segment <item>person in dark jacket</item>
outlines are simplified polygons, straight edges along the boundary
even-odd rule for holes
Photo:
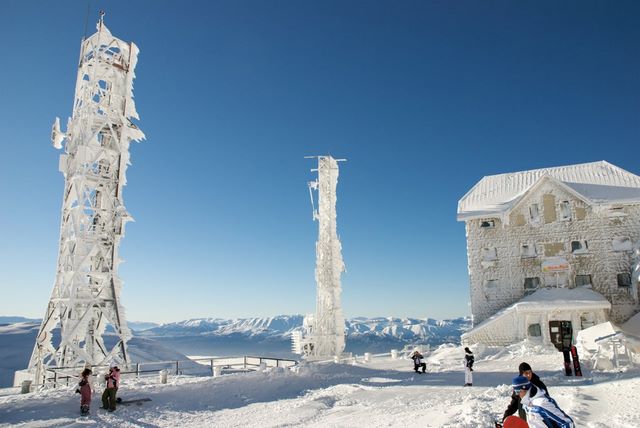
[[[464,386],[472,386],[473,382],[473,376],[472,376],[474,360],[474,356],[471,350],[467,347],[465,347],[465,359],[464,363],[465,367],[465,382]]]
[[[417,350],[415,350],[411,356],[411,357],[414,362],[414,370],[416,373],[420,373],[419,369],[422,368],[422,373],[426,373],[426,364],[423,359],[424,358],[422,354]]]
[[[522,362],[519,366],[519,374],[526,377],[530,382],[540,390],[544,391],[548,396],[548,391],[547,387],[537,374],[533,372],[531,367],[527,362]],[[504,414],[502,419],[503,421],[509,416],[518,412],[518,415],[521,419],[526,420],[526,414],[521,402],[520,396],[515,391],[511,397],[511,401]]]

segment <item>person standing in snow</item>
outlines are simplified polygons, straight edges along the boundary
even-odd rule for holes
[[[530,428],[546,428],[550,427],[559,428],[575,428],[575,424],[571,418],[559,408],[558,404],[553,399],[549,397],[545,390],[540,389],[531,383],[527,377],[520,375],[513,378],[512,385],[514,391],[520,398],[523,407],[526,413],[527,423]]]
[[[116,411],[116,396],[117,390],[119,386],[120,374],[120,370],[115,363],[112,363],[110,367],[109,373],[105,374],[106,387],[103,393],[102,398],[102,404],[104,409],[108,409],[110,411]]]
[[[92,373],[91,369],[85,368],[81,374],[81,379],[78,385],[77,393],[80,393],[81,397],[81,415],[84,416],[89,414],[90,408],[92,390],[90,384],[89,377]]]
[[[464,386],[472,386],[473,382],[473,376],[472,376],[474,360],[474,356],[471,350],[467,347],[465,347],[465,362],[464,360],[465,368],[465,382]]]
[[[422,368],[422,373],[426,373],[426,364],[423,360],[423,355],[417,350],[415,350],[411,356],[414,362],[414,370],[416,373],[420,373],[418,369]]]
[[[542,381],[538,375],[533,372],[531,367],[527,362],[522,362],[519,366],[519,374],[525,377],[535,386],[540,390],[542,390],[548,394],[548,388]],[[514,391],[511,397],[511,401],[504,414],[502,420],[506,419],[508,416],[513,415],[517,411],[520,418],[526,421],[526,413],[522,406],[522,404],[519,395]]]

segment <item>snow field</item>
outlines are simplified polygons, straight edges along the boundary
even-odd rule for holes
[[[303,363],[293,370],[279,369],[226,375],[217,378],[203,377],[171,377],[168,385],[157,384],[157,377],[125,380],[119,392],[123,399],[149,397],[152,401],[141,405],[121,406],[112,414],[99,409],[100,389],[93,396],[91,415],[87,420],[79,420],[79,398],[72,387],[29,394],[0,397],[0,426],[39,427],[69,427],[85,425],[131,427],[243,427],[247,426],[274,427],[378,427],[382,426],[457,427],[491,427],[495,418],[501,417],[510,399],[510,381],[517,373],[517,364],[527,360],[548,386],[552,396],[580,427],[640,427],[640,411],[636,410],[640,395],[640,370],[635,369],[622,373],[592,373],[584,367],[585,378],[564,377],[562,370],[562,354],[551,348],[521,343],[505,348],[477,346],[473,387],[463,387],[463,348],[453,345],[444,345],[426,354],[427,374],[414,374],[411,359],[392,360],[389,356],[375,357],[370,364],[323,364]]]

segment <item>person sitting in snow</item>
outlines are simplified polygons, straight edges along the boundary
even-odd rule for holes
[[[464,360],[465,368],[465,382],[464,386],[472,386],[473,381],[472,372],[473,372],[474,356],[471,350],[467,347],[465,347],[465,362]]]
[[[546,428],[550,427],[559,428],[575,428],[575,424],[571,418],[559,408],[558,404],[553,399],[549,397],[545,390],[539,388],[532,384],[527,377],[520,375],[513,378],[512,385],[514,391],[520,398],[523,407],[526,413],[527,423],[530,428]]]
[[[522,362],[519,366],[519,374],[525,377],[535,386],[540,390],[542,390],[548,394],[548,389],[537,374],[533,372],[531,367],[527,362]],[[511,401],[504,414],[502,420],[504,421],[508,416],[513,415],[517,411],[520,418],[526,421],[526,414],[521,402],[519,395],[514,391],[511,397]]]
[[[116,411],[116,396],[117,390],[119,386],[120,374],[120,370],[116,364],[112,362],[109,372],[105,375],[106,387],[103,393],[102,398],[102,404],[104,409],[108,409],[110,411]]]
[[[92,370],[86,367],[81,374],[81,379],[78,385],[78,389],[75,391],[81,395],[81,415],[85,416],[89,414],[90,408],[92,390],[89,378],[92,374]]]
[[[414,362],[414,370],[416,373],[420,373],[418,369],[422,368],[422,373],[426,373],[426,364],[423,360],[423,355],[417,350],[416,350],[412,353],[411,357]]]

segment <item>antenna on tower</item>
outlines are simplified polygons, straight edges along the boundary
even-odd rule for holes
[[[104,11],[100,11],[97,34],[83,39],[76,83],[73,112],[65,134],[60,129],[59,119],[55,120],[51,135],[54,147],[65,150],[60,157],[59,168],[65,178],[65,190],[63,198],[57,269],[52,293],[35,342],[28,369],[16,373],[33,380],[39,389],[52,380],[50,373],[75,376],[80,368],[89,365],[104,365],[114,361],[124,368],[130,363],[126,344],[131,336],[120,301],[122,282],[118,274],[120,242],[124,236],[125,224],[132,219],[124,207],[123,188],[126,184],[126,172],[130,158],[129,147],[131,142],[144,139],[144,134],[139,129],[130,127],[123,131],[122,124],[138,117],[132,95],[132,82],[138,51],[135,45],[113,37],[103,25]],[[105,340],[108,327],[115,336]],[[114,50],[119,53],[116,61],[113,55]],[[60,334],[53,333],[58,327]]]

